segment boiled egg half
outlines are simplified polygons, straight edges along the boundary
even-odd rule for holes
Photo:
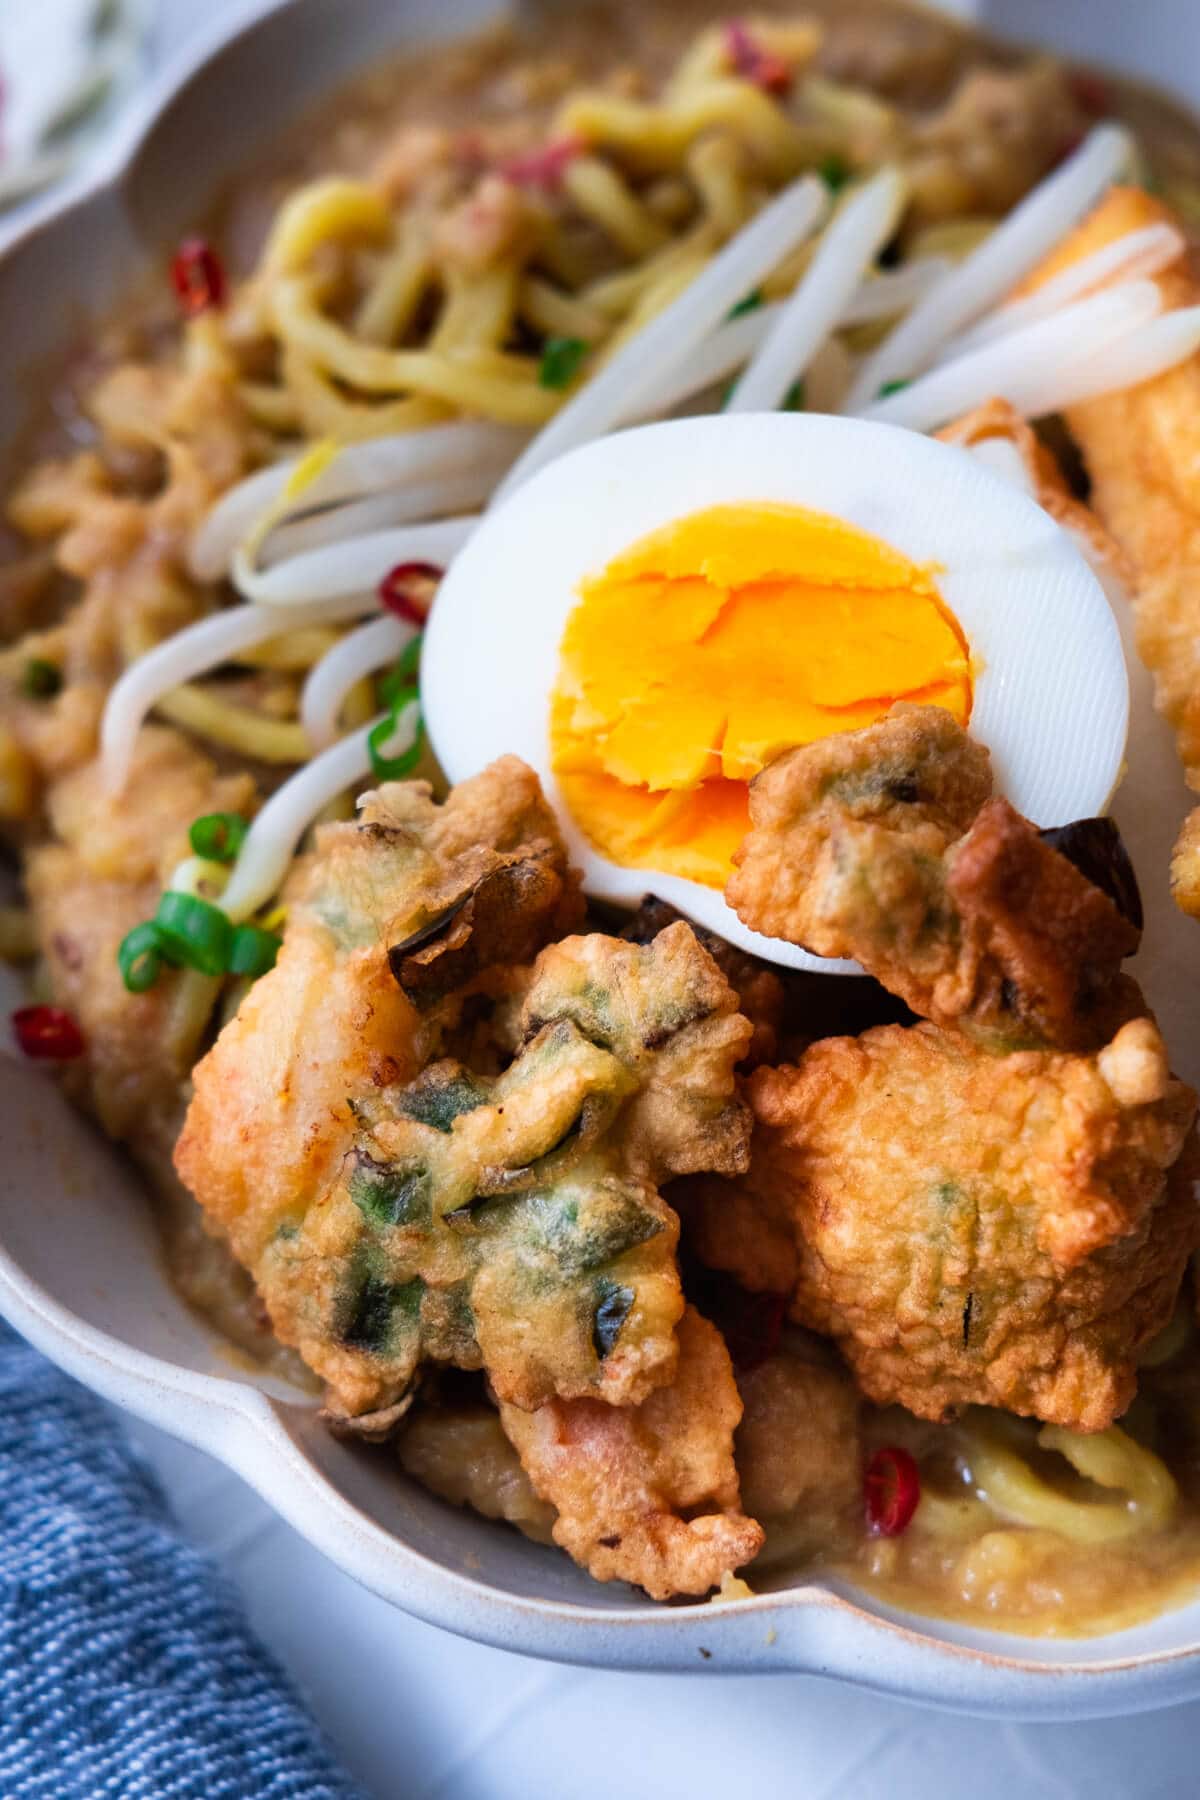
[[[675,420],[607,437],[551,463],[484,518],[442,582],[426,635],[421,680],[428,732],[447,777],[456,782],[510,751],[538,770],[592,896],[632,904],[651,891],[727,939],[784,965],[835,972],[855,969],[746,929],[722,897],[734,853],[748,827],[749,783],[785,749],[877,720],[899,699],[944,706],[992,751],[997,790],[1041,827],[1103,812],[1120,776],[1128,723],[1128,684],[1118,628],[1102,588],[1071,539],[1038,505],[963,450],[890,426],[828,416],[773,414]]]

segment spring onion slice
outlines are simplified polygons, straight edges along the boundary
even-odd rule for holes
[[[495,477],[514,460],[531,436],[527,429],[485,421],[467,420],[432,426],[420,431],[384,437],[344,447],[297,497],[296,512],[353,501],[414,482],[426,484],[487,467]],[[189,559],[191,571],[199,580],[215,580],[229,571],[236,550],[252,532],[259,519],[285,497],[289,482],[295,477],[304,459],[295,457],[255,473],[224,493],[193,537]]]
[[[153,923],[160,935],[164,955],[170,960],[209,976],[221,976],[227,971],[232,932],[229,919],[223,908],[190,893],[167,889],[161,896]]]
[[[255,925],[239,925],[233,932],[229,953],[228,972],[233,976],[253,979],[267,972],[274,966],[282,940],[278,935]]]
[[[1153,281],[1129,282],[1062,309],[1059,313],[940,367],[865,408],[863,417],[928,432],[999,395],[1023,413],[1048,411],[1046,396],[1065,370],[1152,319],[1161,306],[1161,297]]]
[[[906,198],[906,183],[898,170],[885,167],[842,205],[824,233],[810,267],[772,325],[768,335],[726,401],[726,412],[770,411],[780,408],[791,386],[805,373],[811,360],[844,315],[861,282],[864,273],[893,232]]]
[[[368,752],[375,778],[382,781],[401,780],[409,775],[419,759],[422,745],[422,722],[419,702],[414,688],[404,692],[393,705],[391,712],[373,727],[368,736]]]
[[[241,814],[230,812],[218,812],[199,816],[189,828],[189,841],[195,856],[220,863],[232,862],[236,857],[248,829],[247,823]]]
[[[309,551],[265,571],[253,568],[245,550],[239,549],[234,558],[233,581],[241,593],[252,602],[278,609],[282,619],[279,630],[290,628],[291,610],[373,589],[385,573],[399,562],[428,561],[445,567],[474,531],[476,517],[466,516],[383,531]]]
[[[919,303],[865,362],[847,398],[847,412],[863,413],[888,379],[913,377],[928,366],[939,346],[997,302],[1056,245],[1101,196],[1133,156],[1132,140],[1123,128],[1101,124],[1066,161],[1026,197],[994,232]]]
[[[415,627],[389,614],[372,621],[346,636],[312,668],[301,695],[300,719],[315,750],[323,750],[339,736],[339,719],[346,697],[359,681],[393,661],[417,634]]]
[[[111,791],[120,793],[127,780],[140,727],[156,703],[167,694],[249,648],[278,636],[284,631],[353,618],[377,610],[379,602],[373,592],[361,593],[316,606],[291,610],[282,618],[277,610],[250,606],[229,608],[175,634],[132,662],[117,681],[108,697],[101,726],[100,747],[104,779]]]
[[[940,360],[946,360],[990,342],[1049,315],[1067,303],[1120,277],[1125,280],[1152,276],[1175,260],[1184,251],[1184,239],[1172,226],[1162,223],[1132,231],[1068,267],[1022,300],[1006,302],[946,346]]]
[[[229,918],[239,923],[259,909],[278,891],[304,832],[322,809],[347,789],[370,777],[371,767],[367,738],[381,721],[377,718],[335,743],[284,783],[255,816],[221,903]]]
[[[826,214],[830,197],[824,183],[810,174],[791,184],[728,242],[679,297],[632,338],[537,435],[497,489],[493,504],[507,495],[542,466],[567,451],[604,434],[627,412],[635,411],[651,381],[664,382],[692,357],[698,345],[724,320],[734,306],[810,235]]]
[[[154,922],[146,921],[132,928],[119,945],[117,958],[119,968],[126,990],[136,994],[146,992],[155,985],[160,975],[164,958],[164,941]]]

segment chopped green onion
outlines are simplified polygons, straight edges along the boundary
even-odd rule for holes
[[[818,166],[817,173],[832,192],[836,193],[846,184],[851,174],[850,166],[843,157],[836,153],[829,153]]]
[[[168,958],[210,976],[220,976],[228,970],[233,928],[228,916],[218,907],[194,895],[168,890],[161,896],[154,920]]]
[[[118,950],[118,963],[124,984],[128,991],[137,994],[147,991],[158,981],[164,958],[164,943],[157,926],[151,922],[143,922],[132,929],[123,940]]]
[[[805,407],[805,383],[802,376],[790,386],[784,398],[782,405],[782,410],[789,411],[803,411]]]
[[[368,750],[374,775],[381,780],[399,780],[409,775],[420,759],[424,734],[423,723],[415,695],[410,694],[408,698],[403,698],[385,719],[380,720],[368,735]],[[389,758],[384,748],[400,729],[411,709],[413,736],[408,747],[395,756]]]
[[[395,714],[408,700],[417,698],[417,676],[424,634],[418,632],[406,646],[396,664],[377,681],[377,692],[381,704]]]
[[[58,694],[63,684],[62,672],[58,665],[46,659],[33,657],[26,662],[22,673],[21,688],[24,695],[32,699],[48,699]]]
[[[218,862],[232,862],[238,854],[248,831],[247,821],[239,815],[231,812],[218,812],[197,818],[189,829],[189,840],[195,855]]]
[[[731,320],[757,310],[764,305],[764,295],[760,289],[755,289],[749,293],[731,309],[727,317]]]
[[[905,389],[912,384],[909,379],[893,379],[884,383],[878,390],[877,398],[882,399]]]
[[[240,925],[233,932],[228,967],[229,974],[255,978],[267,972],[274,966],[282,940],[277,934],[253,925]]]
[[[545,343],[538,371],[538,381],[543,388],[561,390],[568,387],[578,372],[590,346],[585,340],[573,337],[552,337]]]

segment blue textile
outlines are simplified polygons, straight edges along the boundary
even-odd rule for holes
[[[103,1405],[0,1325],[0,1795],[5,1800],[364,1800],[334,1758],[285,1677],[250,1631],[235,1593],[207,1556],[181,1539],[153,1475]]]

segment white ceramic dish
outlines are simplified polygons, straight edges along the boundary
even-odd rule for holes
[[[311,1399],[243,1368],[177,1299],[163,1273],[145,1198],[126,1165],[75,1115],[38,1071],[0,1055],[0,1310],[49,1356],[108,1398],[212,1453],[242,1474],[296,1529],[355,1578],[400,1607],[456,1632],[528,1654],[607,1666],[659,1670],[812,1672],[930,1704],[1012,1717],[1081,1718],[1165,1705],[1200,1692],[1200,1602],[1122,1634],[1077,1642],[1033,1641],[895,1614],[838,1585],[806,1584],[729,1605],[656,1608],[621,1589],[594,1585],[563,1557],[443,1505],[403,1480],[382,1457],[339,1444],[318,1423]],[[467,28],[492,9],[482,0],[277,0],[254,6],[151,95],[98,176],[37,215],[0,256],[0,444],[13,444],[40,368],[87,314],[114,300],[137,263],[177,238],[218,182],[264,145],[295,112],[387,46]],[[1117,809],[1139,867],[1160,870],[1186,800],[1167,734],[1150,711],[1147,680],[1135,669],[1131,770]],[[1200,952],[1163,893],[1148,891],[1153,964],[1141,971],[1186,1074],[1200,1074],[1200,1039],[1186,998]]]

